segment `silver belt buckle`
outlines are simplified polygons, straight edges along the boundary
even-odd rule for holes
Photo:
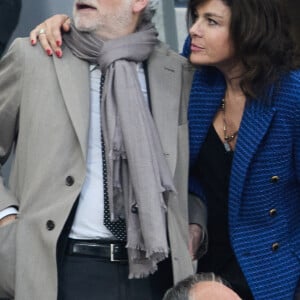
[[[115,246],[114,244],[110,244],[110,261],[113,262],[128,262],[128,260],[126,259],[116,259],[114,256],[114,246]]]

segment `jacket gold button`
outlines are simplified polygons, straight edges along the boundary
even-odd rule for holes
[[[55,228],[55,224],[52,220],[48,220],[46,224],[46,228],[50,231],[54,229]]]
[[[274,252],[278,250],[280,246],[281,245],[277,242],[275,243],[273,243],[272,246],[272,251]]]
[[[67,176],[65,182],[67,186],[72,186],[73,185],[75,181],[73,177],[71,176]]]
[[[272,217],[276,216],[277,212],[278,211],[274,208],[270,210],[269,213],[271,217]]]
[[[279,180],[279,176],[272,176],[271,179],[272,184],[273,183],[277,183]]]

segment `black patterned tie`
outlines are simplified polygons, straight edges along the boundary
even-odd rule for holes
[[[102,155],[103,173],[103,179],[104,201],[104,224],[117,239],[121,241],[126,241],[126,227],[125,220],[120,218],[116,221],[112,222],[110,219],[109,200],[108,194],[107,179],[107,170],[105,154],[105,146],[102,131],[101,132]],[[105,76],[101,75],[100,86],[100,97],[101,99],[105,77]]]

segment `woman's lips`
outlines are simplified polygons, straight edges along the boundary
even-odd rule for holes
[[[203,51],[204,49],[204,47],[196,45],[197,44],[191,44],[191,51]]]

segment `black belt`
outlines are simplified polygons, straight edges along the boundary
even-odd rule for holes
[[[112,262],[128,262],[127,250],[125,247],[125,243],[113,241],[101,240],[84,240],[68,239],[68,242],[66,251],[68,255],[73,255],[84,256],[95,257]]]

